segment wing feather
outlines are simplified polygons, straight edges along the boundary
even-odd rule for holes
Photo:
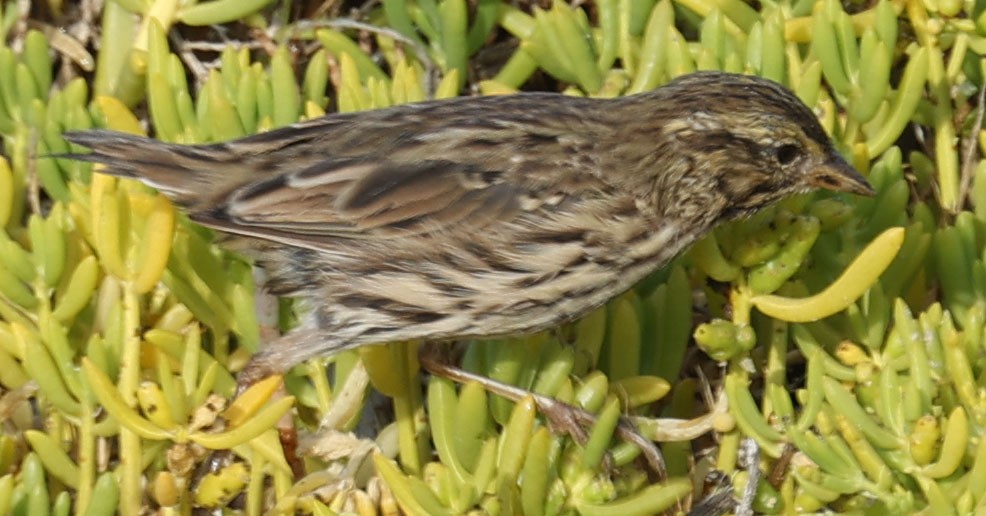
[[[192,219],[224,232],[329,252],[346,248],[348,240],[384,240],[401,236],[456,232],[456,241],[510,232],[531,225],[525,215],[548,207],[554,211],[568,199],[607,190],[607,179],[593,149],[603,138],[591,115],[604,113],[597,101],[533,94],[520,97],[486,97],[410,105],[356,114],[337,114],[225,143],[190,146],[167,144],[105,131],[67,134],[68,139],[95,150],[81,159],[108,163],[113,174],[134,177],[158,188],[185,208]],[[500,112],[512,113],[508,118],[497,116]]]
[[[230,193],[224,206],[192,217],[203,224],[235,234],[265,238],[302,247],[320,248],[339,238],[372,239],[455,230],[469,233],[481,230],[494,221],[508,220],[519,212],[518,189],[498,182],[499,171],[480,171],[467,164],[441,160],[431,160],[408,164],[347,159],[337,160],[328,159],[298,172],[247,185]]]

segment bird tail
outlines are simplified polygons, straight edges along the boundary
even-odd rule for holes
[[[222,148],[214,145],[190,146],[165,143],[144,137],[107,130],[68,131],[62,136],[71,143],[91,149],[92,153],[71,153],[54,156],[101,164],[106,166],[99,172],[120,177],[134,178],[158,190],[183,207],[192,208],[210,201],[220,193],[219,185],[214,184],[217,177],[216,169],[228,167],[229,163]]]

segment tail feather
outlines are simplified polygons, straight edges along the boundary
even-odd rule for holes
[[[64,132],[63,137],[71,143],[91,149],[91,154],[72,153],[55,156],[102,164],[106,167],[98,172],[121,177],[135,178],[165,194],[177,204],[187,208],[194,208],[205,203],[210,203],[224,190],[215,184],[215,170],[204,169],[203,164],[216,163],[215,169],[230,161],[223,156],[222,148],[215,145],[193,146],[170,144],[144,137],[102,129],[98,130]]]

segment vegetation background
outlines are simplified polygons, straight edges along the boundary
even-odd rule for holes
[[[0,15],[0,512],[13,514],[292,513],[335,514],[652,514],[731,505],[732,494],[758,513],[985,514],[986,507],[986,170],[983,113],[986,3],[979,0],[782,1],[698,0],[598,0],[594,2],[470,0],[291,1],[193,0],[2,0]],[[548,334],[495,342],[461,343],[461,363],[471,371],[580,405],[598,416],[584,447],[549,431],[528,398],[514,403],[418,373],[415,342],[373,347],[295,368],[279,393],[277,378],[233,398],[234,375],[262,340],[259,328],[288,327],[293,317],[289,303],[273,304],[259,325],[251,266],[212,244],[214,236],[180,216],[164,198],[137,184],[92,173],[89,165],[48,156],[71,151],[61,132],[103,126],[186,144],[225,140],[332,112],[369,109],[432,98],[538,90],[602,97],[643,92],[698,68],[758,74],[788,85],[817,112],[826,129],[879,192],[872,200],[813,193],[717,231],[686,256],[582,321]],[[619,414],[630,414],[642,435],[661,442],[668,476],[658,479],[641,468],[636,448],[612,437]],[[278,438],[279,420],[302,436],[297,455]],[[753,442],[760,453],[740,461]]]

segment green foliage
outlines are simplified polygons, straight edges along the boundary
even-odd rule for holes
[[[73,16],[75,6],[50,1],[26,24],[15,0],[0,5],[0,402],[6,422],[0,437],[0,512],[15,514],[137,514],[142,508],[181,513],[231,506],[250,514],[275,511],[326,514],[402,510],[425,514],[647,514],[684,508],[699,473],[714,468],[745,482],[736,460],[741,439],[753,438],[761,447],[763,472],[783,463],[788,445],[797,450],[789,468],[759,488],[754,507],[763,512],[974,513],[986,506],[986,180],[986,134],[982,127],[986,19],[982,3],[881,1],[849,12],[840,1],[763,3],[759,12],[740,0],[609,0],[538,7],[493,0],[390,0],[364,6],[354,24],[318,18],[328,4],[270,7],[271,1],[108,1],[92,31],[102,35],[90,85],[66,61],[88,66],[86,46],[48,28]],[[185,220],[166,200],[140,185],[91,174],[90,166],[58,156],[75,150],[60,137],[63,131],[103,126],[187,144],[228,140],[335,111],[358,111],[476,91],[503,94],[538,84],[569,94],[605,97],[642,92],[699,68],[759,74],[788,85],[819,114],[822,123],[878,192],[870,199],[816,194],[794,198],[752,218],[720,228],[669,267],[585,318],[549,334],[468,344],[461,362],[468,370],[576,405],[598,415],[584,447],[548,431],[529,397],[515,403],[432,377],[422,393],[414,343],[370,347],[299,367],[284,379],[290,396],[274,397],[275,383],[263,382],[233,399],[234,374],[261,342],[250,265],[213,244],[213,236]],[[653,483],[633,463],[640,451],[612,438],[619,415],[630,415],[643,435],[661,442],[671,478]],[[312,452],[296,463],[288,459],[274,427],[285,413],[303,434],[323,426]],[[703,386],[691,374],[697,363],[721,392],[708,408],[696,402]],[[390,401],[393,423],[365,421],[377,409],[373,389]],[[717,453],[703,453],[698,436],[717,432]],[[250,32],[257,45],[215,44]],[[346,433],[359,424],[376,432],[364,440]],[[688,357],[691,339],[710,356]],[[693,299],[701,302],[702,323],[693,322]]]

